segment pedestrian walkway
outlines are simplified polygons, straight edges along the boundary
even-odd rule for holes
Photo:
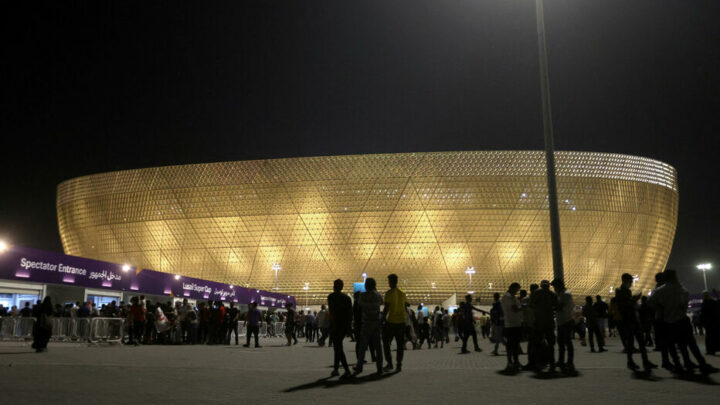
[[[656,370],[649,378],[634,374],[625,368],[625,358],[616,339],[609,339],[608,353],[593,354],[576,342],[576,365],[580,376],[539,379],[530,372],[508,377],[500,372],[505,366],[506,356],[490,356],[491,346],[487,340],[481,340],[482,353],[460,354],[460,344],[454,342],[441,349],[406,350],[403,372],[376,377],[367,373],[343,383],[336,378],[329,379],[333,355],[331,348],[302,343],[286,348],[278,339],[265,339],[262,348],[243,348],[239,346],[151,346],[91,345],[74,343],[51,343],[47,353],[35,354],[28,345],[15,342],[0,343],[0,391],[5,404],[72,404],[92,402],[104,404],[154,403],[192,404],[267,403],[290,400],[294,404],[372,403],[383,404],[410,404],[471,402],[498,403],[618,403],[621,392],[623,403],[675,404],[681,401],[685,403],[714,403],[720,394],[720,386],[712,384],[720,379],[718,373],[703,381],[699,376],[687,382],[676,378],[664,370]],[[354,344],[345,341],[348,360],[354,363]],[[708,361],[718,366],[720,358],[708,355]],[[660,362],[658,353],[650,353],[651,361]]]

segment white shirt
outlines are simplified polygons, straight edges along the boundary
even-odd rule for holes
[[[522,326],[523,317],[523,313],[520,307],[520,302],[518,298],[512,295],[507,291],[503,296],[501,300],[501,305],[503,310],[504,318],[504,326],[507,328],[519,327]]]

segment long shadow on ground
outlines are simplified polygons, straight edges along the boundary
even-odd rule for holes
[[[317,380],[313,382],[300,385],[286,389],[282,392],[291,392],[315,388],[331,388],[343,385],[354,385],[383,380],[394,375],[396,373],[386,373],[379,375],[372,373],[361,377],[357,376],[342,380],[332,380],[328,377]]]

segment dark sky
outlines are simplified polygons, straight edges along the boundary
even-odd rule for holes
[[[1,162],[0,235],[12,243],[61,251],[55,212],[55,186],[64,179],[99,172],[161,165],[281,157],[391,152],[505,149],[539,149],[543,148],[534,1],[530,0],[252,1],[219,2],[145,2],[59,1],[45,7],[18,1],[3,5],[0,107]],[[679,169],[680,209],[678,229],[670,264],[684,272],[684,282],[697,289],[703,285],[694,265],[703,259],[719,266],[709,277],[712,284],[720,282],[720,196],[717,158],[720,142],[720,2],[663,0],[545,0],[556,149],[627,153],[662,160]]]

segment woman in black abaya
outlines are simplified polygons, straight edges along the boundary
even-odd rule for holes
[[[37,352],[47,351],[47,345],[52,333],[52,326],[51,319],[53,312],[53,306],[50,298],[48,295],[41,304],[40,313],[35,323],[33,336],[34,340],[32,346]]]

